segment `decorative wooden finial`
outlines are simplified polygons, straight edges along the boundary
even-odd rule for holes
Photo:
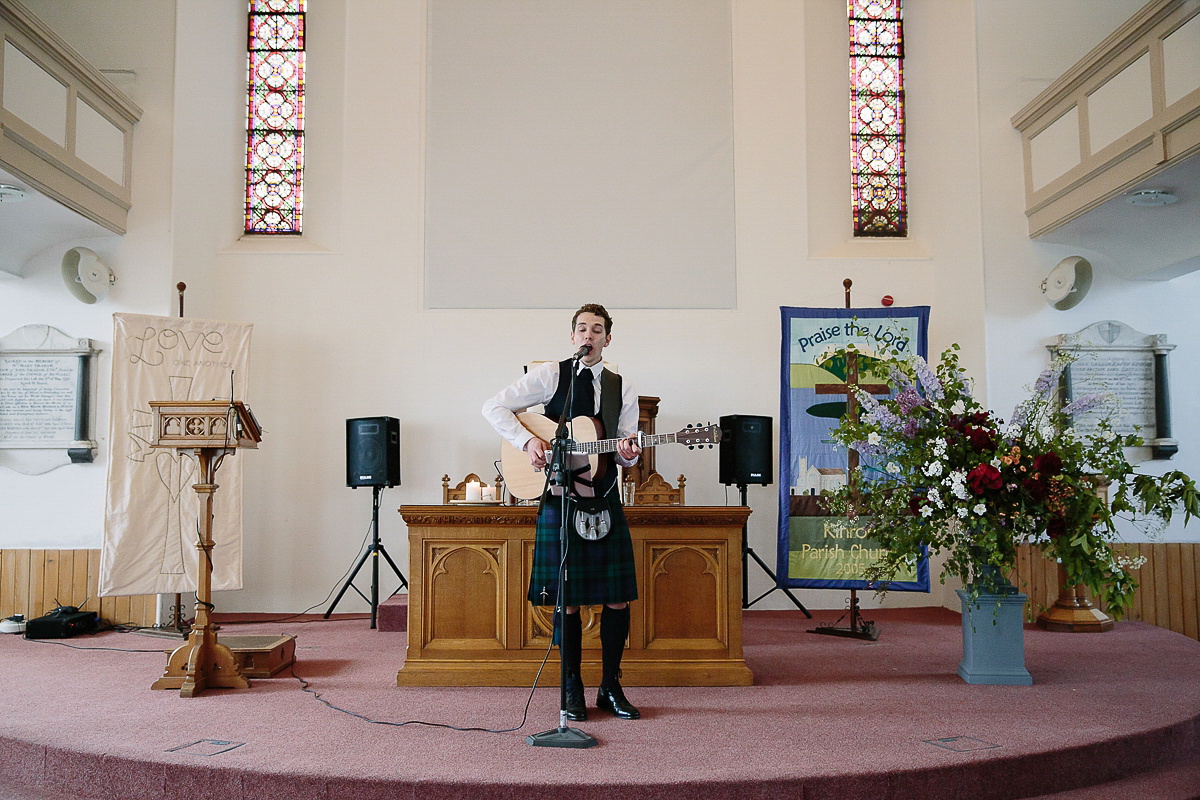
[[[845,289],[845,306],[847,309],[851,308],[851,291],[852,281],[849,277],[842,282]]]
[[[184,318],[184,293],[186,289],[186,284],[182,281],[177,284],[179,302],[179,317]]]

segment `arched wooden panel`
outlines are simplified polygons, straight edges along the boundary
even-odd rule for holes
[[[433,601],[426,606],[427,646],[431,648],[504,649],[506,642],[504,623],[504,573],[501,556],[501,547],[493,545],[457,543],[450,545],[435,545],[431,547],[427,579]]]
[[[678,544],[651,547],[647,592],[654,594],[649,607],[655,611],[647,621],[646,648],[679,647],[684,641],[688,647],[702,649],[726,647],[728,641],[722,612],[726,599],[720,579],[723,548],[709,545]]]

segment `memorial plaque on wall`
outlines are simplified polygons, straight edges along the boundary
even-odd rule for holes
[[[97,353],[90,339],[76,339],[46,325],[29,325],[0,339],[0,463],[22,473],[39,474],[69,463],[89,463],[94,459],[96,444],[90,437],[91,396],[90,361]]]
[[[1167,355],[1175,346],[1166,341],[1166,335],[1146,335],[1118,321],[1110,320],[1095,323],[1076,333],[1063,335],[1050,347],[1051,353],[1068,353],[1076,359],[1064,370],[1064,403],[1095,393],[1105,392],[1115,396],[1114,431],[1119,434],[1135,434],[1141,437],[1156,459],[1169,459],[1178,449],[1177,440],[1171,439]],[[1084,434],[1093,432],[1103,415],[1112,411],[1112,407],[1075,416],[1075,428]]]

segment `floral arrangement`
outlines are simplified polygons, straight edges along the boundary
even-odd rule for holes
[[[1135,474],[1123,448],[1142,445],[1140,437],[1115,433],[1110,413],[1090,433],[1080,434],[1071,424],[1074,416],[1113,405],[1111,395],[1089,395],[1062,407],[1058,395],[1059,376],[1070,359],[1058,359],[1038,377],[1029,396],[1005,423],[979,404],[958,361],[957,344],[943,353],[935,372],[922,358],[884,356],[869,365],[875,375],[886,375],[896,394],[880,400],[858,389],[859,420],[843,417],[833,439],[865,456],[858,478],[832,496],[832,511],[855,518],[888,553],[866,573],[884,589],[902,566],[910,566],[924,551],[948,553],[940,580],[956,575],[975,597],[1012,587],[1003,576],[1015,566],[1017,545],[1038,542],[1046,554],[1061,561],[1072,584],[1084,583],[1117,619],[1131,603],[1137,584],[1130,571],[1137,567],[1113,549],[1118,537],[1114,518],[1127,517],[1146,528],[1166,524],[1180,505],[1187,521],[1200,514],[1200,501],[1193,480],[1178,470],[1159,476]],[[1102,498],[1107,489],[1113,493],[1109,504]]]

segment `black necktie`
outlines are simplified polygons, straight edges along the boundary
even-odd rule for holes
[[[572,417],[579,416],[595,416],[595,396],[593,382],[593,372],[586,368],[575,374],[573,392]]]

